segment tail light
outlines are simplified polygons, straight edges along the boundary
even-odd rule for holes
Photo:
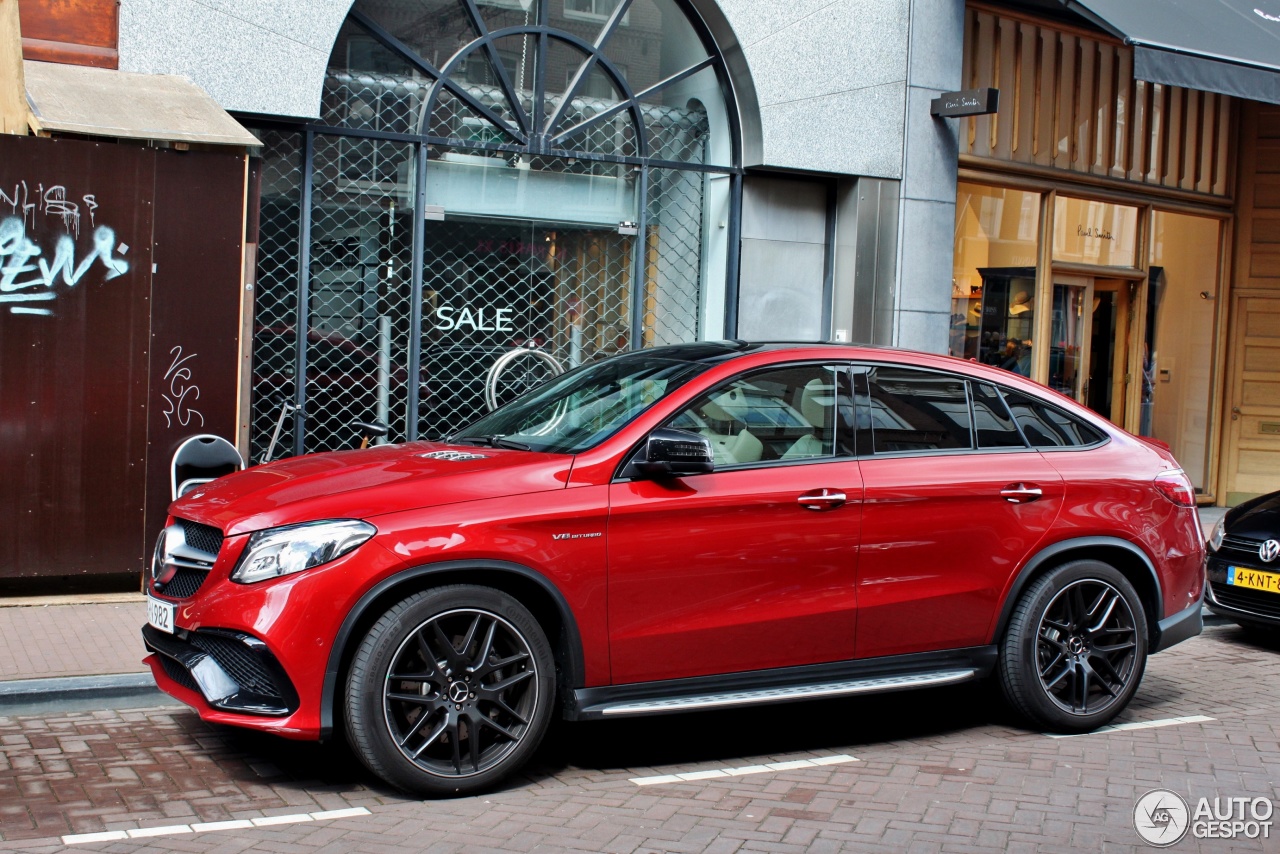
[[[1196,502],[1194,488],[1184,472],[1180,470],[1166,471],[1155,478],[1154,484],[1160,493],[1173,504],[1182,507],[1194,507]]]

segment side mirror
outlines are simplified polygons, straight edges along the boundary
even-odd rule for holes
[[[634,467],[642,474],[652,478],[671,477],[712,472],[714,468],[714,456],[710,441],[702,435],[688,431],[671,428],[659,428],[650,434],[647,441],[645,460],[636,462]]]

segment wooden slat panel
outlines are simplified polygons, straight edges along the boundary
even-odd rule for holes
[[[998,117],[970,117],[961,124],[961,148],[965,154],[1051,167],[1221,196],[1230,195],[1232,98],[1134,80],[1132,48],[1109,39],[1056,30],[1053,25],[978,7],[966,11],[963,77],[967,87],[996,86],[1002,91],[1004,105]],[[1275,142],[1280,143],[1280,111],[1270,110],[1267,127],[1276,126]]]
[[[1280,107],[1267,104],[1260,104],[1258,108],[1258,137],[1264,139],[1280,139]]]
[[[1263,173],[1256,176],[1253,182],[1254,200],[1253,206],[1255,210],[1266,210],[1280,208],[1280,173]]]
[[[1181,131],[1178,135],[1182,143],[1178,187],[1185,190],[1195,190],[1199,157],[1198,145],[1201,116],[1201,94],[1198,90],[1182,90],[1183,112],[1181,126]]]
[[[1246,349],[1244,359],[1244,371],[1273,372],[1280,376],[1280,348],[1264,347],[1251,347]]]
[[[1254,341],[1249,339],[1274,339],[1280,345],[1280,312],[1265,310],[1274,307],[1274,301],[1270,299],[1263,300],[1251,299],[1246,301],[1244,321],[1242,331],[1246,338],[1246,345],[1262,345],[1270,342],[1264,341]]]
[[[1201,192],[1212,192],[1213,164],[1215,154],[1213,144],[1216,121],[1217,103],[1220,98],[1213,93],[1201,93],[1201,113],[1197,123],[1198,133],[1197,141],[1198,161],[1194,189]]]
[[[978,86],[993,85],[994,75],[995,16],[980,11],[976,16],[977,30],[977,61],[976,75],[978,79]],[[979,156],[993,156],[992,132],[993,116],[980,116],[975,118],[975,135],[972,145],[972,153]]]
[[[1039,33],[1038,42],[1040,50],[1040,60],[1039,79],[1040,88],[1035,119],[1036,124],[1035,129],[1037,140],[1034,158],[1036,164],[1049,166],[1053,164],[1056,147],[1055,127],[1056,123],[1056,103],[1059,93],[1057,88],[1058,42],[1056,35],[1050,31],[1042,28]]]
[[[1275,278],[1280,279],[1280,252],[1262,251],[1260,244],[1254,244],[1254,250],[1251,256],[1250,275],[1255,278]],[[1273,283],[1260,282],[1252,283],[1252,286],[1268,287],[1272,286],[1280,287],[1280,280]]]
[[[1161,160],[1156,181],[1168,187],[1176,187],[1179,181],[1183,140],[1180,133],[1183,123],[1183,112],[1184,100],[1180,91],[1172,87],[1163,86],[1160,94],[1162,103],[1162,126],[1158,133],[1162,146]]]
[[[1136,118],[1136,83],[1132,75],[1132,51],[1117,49],[1116,58],[1117,73],[1116,136],[1114,143],[1115,157],[1111,173],[1112,177],[1123,178],[1130,177],[1132,166],[1133,137]]]
[[[1100,44],[1096,46],[1098,53],[1098,62],[1095,84],[1096,97],[1095,104],[1095,127],[1092,135],[1095,150],[1092,158],[1091,171],[1102,175],[1110,174],[1115,155],[1113,141],[1115,134],[1117,101],[1114,89],[1115,82],[1115,50],[1113,46]]]
[[[1077,37],[1067,34],[1058,34],[1059,49],[1056,121],[1054,132],[1054,154],[1053,165],[1062,168],[1071,168],[1074,158],[1072,147],[1078,94],[1076,72],[1076,59]]]
[[[1247,406],[1255,406],[1280,407],[1280,382],[1268,382],[1246,381],[1242,385],[1242,403]]]
[[[1211,192],[1218,195],[1228,194],[1227,183],[1230,178],[1229,159],[1232,151],[1230,128],[1233,105],[1232,99],[1220,95],[1217,100],[1217,122],[1214,131],[1214,174],[1211,187]]]
[[[1019,25],[1017,36],[1017,73],[1015,79],[1015,97],[1013,101],[1014,119],[1013,138],[1013,159],[1025,162],[1035,157],[1032,149],[1034,144],[1036,107],[1039,82],[1037,63],[1039,42],[1037,28],[1029,23],[1024,22]]]
[[[1251,244],[1280,244],[1280,214],[1273,211],[1262,215],[1254,214],[1252,221],[1252,226]],[[1280,186],[1273,192],[1280,199]],[[1274,247],[1267,251],[1280,251]]]
[[[1280,173],[1280,140],[1259,140],[1256,145],[1256,171],[1261,174],[1274,173]]]
[[[996,86],[1003,92],[1014,93],[1015,63],[1018,29],[1016,22],[1008,20],[997,20],[998,65]],[[1007,112],[1004,116],[993,117],[993,153],[995,157],[1005,160],[1012,159],[1013,144],[1012,140],[1013,122]],[[1016,110],[1016,98],[1013,103]]]
[[[1093,143],[1092,139],[1095,122],[1093,114],[1095,99],[1094,88],[1097,54],[1094,40],[1081,38],[1077,42],[1076,55],[1077,75],[1076,98],[1072,136],[1073,148],[1071,165],[1074,171],[1091,172],[1093,165]]]

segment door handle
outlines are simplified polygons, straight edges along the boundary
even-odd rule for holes
[[[799,504],[807,509],[817,511],[833,509],[845,503],[847,497],[844,493],[834,489],[822,488],[822,489],[799,496],[797,500]]]
[[[1039,499],[1044,494],[1040,488],[1032,484],[1017,483],[1006,486],[1000,493],[1005,500],[1011,503],[1027,503]]]

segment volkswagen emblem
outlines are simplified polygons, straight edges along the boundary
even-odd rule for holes
[[[1259,546],[1259,555],[1262,561],[1269,563],[1280,557],[1280,541],[1273,539],[1268,539]]]

